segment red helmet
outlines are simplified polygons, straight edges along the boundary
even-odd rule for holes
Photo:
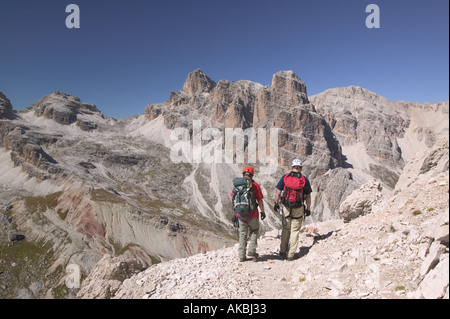
[[[247,172],[251,174],[252,176],[254,175],[254,171],[252,167],[245,167],[243,171],[243,174]]]

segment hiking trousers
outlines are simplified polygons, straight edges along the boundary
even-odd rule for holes
[[[283,206],[282,208],[284,211],[286,218],[286,225],[283,225],[281,236],[280,253],[281,255],[287,254],[287,258],[293,258],[297,250],[299,238],[300,230],[302,226],[302,222],[304,217],[304,207],[296,208],[290,210]]]
[[[256,252],[258,235],[259,235],[259,218],[255,218],[248,222],[243,222],[239,219],[239,248],[238,250],[240,259],[246,259],[247,244],[249,240],[248,250],[250,255]]]

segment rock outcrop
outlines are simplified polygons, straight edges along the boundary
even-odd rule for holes
[[[209,93],[217,84],[210,78],[201,70],[197,69],[189,74],[187,79],[181,91],[188,93],[192,98],[199,94],[204,92]]]
[[[123,281],[131,276],[144,270],[145,266],[137,259],[130,257],[125,254],[118,257],[113,257],[110,255],[106,254],[96,265],[85,280],[83,281],[83,285],[77,295],[78,298],[89,299],[108,299],[114,296]]]
[[[15,117],[11,103],[9,99],[1,92],[0,93],[0,119],[11,119]]]
[[[373,206],[376,205],[378,200],[382,197],[382,192],[381,194],[382,187],[379,181],[373,179],[360,187],[359,189],[352,192],[341,204],[338,211],[340,216],[343,220],[347,222],[360,216],[369,214],[373,211]]]
[[[62,173],[62,169],[57,165],[57,161],[44,150],[42,146],[47,143],[51,143],[58,140],[60,136],[53,136],[38,133],[25,125],[3,121],[0,124],[0,147],[4,147],[7,151],[11,151],[11,160],[13,161],[15,166],[21,166],[24,171],[31,177],[34,177],[40,180],[45,180]]]
[[[68,94],[56,91],[51,94],[42,98],[34,104],[28,107],[25,111],[34,110],[36,116],[42,116],[48,119],[51,119],[60,124],[67,125],[75,123],[83,129],[87,130],[95,128],[95,123],[90,123],[79,119],[79,115],[90,115],[97,114],[102,117],[100,112],[95,105],[91,104],[82,103],[79,98]]]

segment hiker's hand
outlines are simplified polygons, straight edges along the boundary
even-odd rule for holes
[[[306,216],[310,216],[311,215],[311,211],[306,209],[305,208],[304,215]]]
[[[234,215],[231,220],[233,224],[237,223],[238,219],[236,215]]]
[[[280,208],[278,203],[274,203],[274,209],[277,213],[279,211],[279,207]]]
[[[261,220],[263,220],[267,217],[266,216],[265,212],[261,212]]]

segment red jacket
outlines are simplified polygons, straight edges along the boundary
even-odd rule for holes
[[[263,195],[259,185],[254,181],[252,181],[252,185],[255,199],[258,201],[261,200],[263,200]],[[259,212],[257,207],[255,210],[251,212],[248,216],[250,220],[257,218],[259,218]],[[234,187],[231,193],[231,198],[233,195],[233,193]],[[236,216],[239,217],[239,215],[240,214],[236,213]]]

